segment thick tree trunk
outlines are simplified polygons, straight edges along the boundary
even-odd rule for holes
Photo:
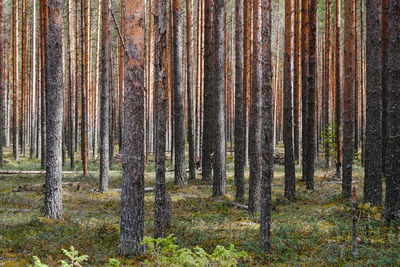
[[[173,73],[174,77],[173,81],[174,85],[174,136],[175,158],[175,183],[179,185],[184,185],[187,183],[185,161],[185,133],[184,110],[183,76],[183,6],[181,0],[173,0],[173,51],[174,49],[173,58],[174,65]]]
[[[314,165],[316,149],[315,148],[315,107],[317,67],[317,0],[311,0],[309,8],[309,22],[310,28],[308,40],[309,42],[309,59],[307,89],[307,113],[306,134],[307,138],[306,143],[306,152],[304,160],[304,164],[303,175],[305,178],[306,184],[306,188],[310,190],[314,190]]]
[[[344,3],[345,15],[344,34],[345,38],[344,47],[344,86],[343,90],[344,96],[344,113],[343,148],[343,167],[342,190],[342,196],[349,199],[351,195],[352,173],[352,165],[354,157],[353,148],[353,139],[354,133],[353,129],[354,123],[353,119],[354,95],[354,51],[355,53],[354,44],[354,9],[353,0],[345,0]]]
[[[225,22],[225,0],[215,0],[214,24],[215,56],[215,63],[214,96],[215,101],[214,108],[214,115],[213,119],[215,120],[214,131],[214,140],[215,144],[214,157],[213,197],[222,195],[226,193],[226,144],[225,121],[225,82],[224,84],[225,76],[225,30],[224,26]]]
[[[271,221],[272,197],[271,184],[274,176],[273,169],[273,164],[274,160],[273,155],[273,101],[272,73],[271,44],[271,38],[272,34],[271,25],[271,15],[272,5],[270,0],[261,0],[261,10],[262,24],[261,28],[262,40],[262,121],[262,157],[261,202],[260,235],[260,243],[261,249],[265,252],[270,252],[272,247],[271,240]]]
[[[367,34],[366,38],[367,44],[366,50],[367,84],[366,137],[365,173],[364,190],[364,202],[368,202],[374,205],[378,206],[382,204],[382,150],[382,126],[381,122],[382,118],[382,79],[381,48],[381,11],[380,0],[370,0],[366,2],[367,12]]]
[[[285,0],[285,44],[284,67],[284,137],[285,159],[285,197],[291,199],[295,197],[296,186],[295,185],[295,174],[293,138],[293,60],[292,62],[293,54],[293,14],[293,4],[291,0]]]
[[[111,51],[112,47],[110,29],[110,7],[111,3],[107,0],[101,0],[99,4],[102,6],[101,11],[102,14],[101,19],[101,64],[102,68],[101,75],[101,92],[100,135],[100,179],[99,184],[101,193],[108,190],[109,153],[109,124],[110,90],[111,83],[110,79],[111,75]]]
[[[212,174],[212,167],[213,161],[212,157],[214,140],[213,137],[213,126],[214,118],[213,120],[214,99],[213,95],[214,81],[214,57],[215,53],[214,49],[213,26],[213,17],[214,1],[210,0],[205,0],[205,19],[204,24],[205,24],[204,63],[205,70],[204,77],[203,115],[203,130],[202,153],[202,178],[205,182],[211,180]]]
[[[243,39],[244,23],[243,16],[244,0],[236,0],[235,13],[236,11],[235,32],[235,43],[236,41],[235,50],[236,59],[235,57],[235,136],[234,140],[235,156],[234,160],[235,172],[236,200],[239,201],[244,199],[245,195],[245,181],[244,177],[245,157],[245,146],[244,142],[245,138],[245,134],[243,112]]]
[[[46,108],[50,111],[47,115],[47,134],[46,138],[47,144],[46,171],[45,194],[45,216],[54,219],[60,219],[62,215],[62,133],[63,109],[62,62],[61,53],[62,55],[62,33],[63,21],[62,17],[63,11],[63,0],[49,0],[48,5],[48,38],[46,44],[46,58],[45,65],[47,66],[46,71]]]
[[[189,178],[192,180],[196,179],[195,153],[194,132],[194,117],[193,101],[194,77],[193,73],[194,59],[193,50],[194,46],[193,35],[193,15],[192,0],[186,0],[186,34],[187,42],[186,46],[187,50],[187,104],[187,118],[188,130],[189,156]]]
[[[400,1],[389,1],[388,19],[389,23],[388,32],[388,106],[388,137],[386,161],[386,193],[385,216],[387,220],[400,220],[400,122],[400,100],[399,96],[400,80]]]
[[[262,115],[262,96],[263,76],[262,61],[263,57],[262,44],[262,18],[261,16],[262,8],[260,0],[255,0],[253,3],[253,49],[252,68],[252,101],[250,123],[250,129],[249,136],[250,142],[249,146],[250,166],[249,195],[249,213],[254,214],[259,211],[260,205],[260,197],[261,191],[260,187],[261,173],[261,137]]]
[[[166,1],[161,0],[155,0],[153,4],[155,17],[154,16],[155,61],[155,100],[156,98],[155,107],[155,122],[156,126],[155,145],[156,176],[155,195],[155,212],[154,235],[157,238],[165,236],[166,229],[169,223],[166,216],[167,206],[165,175],[166,166],[165,165],[166,158],[165,154],[166,146],[166,130],[168,114],[168,110],[167,103],[168,99],[167,76],[167,37],[168,17]]]
[[[133,0],[125,2],[125,31],[124,42],[125,46],[124,97],[124,118],[123,141],[123,148],[122,152],[123,158],[122,191],[121,200],[121,213],[120,234],[119,253],[124,256],[141,254],[144,250],[141,244],[144,234],[144,134],[143,130],[144,124],[144,75],[145,29],[144,25],[145,13],[145,5],[143,0]]]

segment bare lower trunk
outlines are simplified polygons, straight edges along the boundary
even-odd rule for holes
[[[47,115],[47,126],[46,130],[47,134],[46,138],[47,144],[46,171],[45,194],[45,216],[54,219],[60,219],[62,215],[62,133],[63,111],[62,61],[61,55],[62,53],[62,10],[63,4],[62,0],[49,0],[48,5],[48,19],[49,23],[48,34],[48,39],[46,43],[46,98],[46,104],[47,110],[52,110]]]

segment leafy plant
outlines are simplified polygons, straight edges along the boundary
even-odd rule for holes
[[[333,123],[331,124],[327,124],[322,134],[324,149],[324,158],[329,158],[327,159],[332,160],[336,159],[337,153],[337,133],[336,135],[337,126]]]
[[[63,249],[62,250],[64,255],[66,255],[69,259],[70,264],[63,260],[60,261],[63,267],[81,267],[81,264],[82,262],[87,260],[89,256],[85,255],[79,256],[79,255],[78,251],[75,250],[73,246],[71,246],[70,249],[70,251]]]
[[[145,264],[149,266],[194,266],[199,267],[216,266],[225,266],[232,267],[237,266],[240,260],[246,260],[248,257],[247,253],[243,251],[237,251],[234,247],[234,245],[230,245],[228,249],[222,246],[217,246],[211,255],[204,251],[206,250],[196,246],[193,250],[186,248],[177,249],[179,247],[175,244],[176,238],[171,235],[165,238],[160,238],[156,239],[151,237],[145,237],[142,243],[146,250],[147,255],[150,256],[150,260],[146,260]]]

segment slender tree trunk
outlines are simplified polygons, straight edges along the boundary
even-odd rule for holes
[[[110,89],[111,83],[110,79],[111,65],[111,51],[112,47],[111,45],[110,22],[110,7],[111,3],[107,0],[102,0],[98,3],[102,5],[101,12],[102,13],[101,20],[101,64],[102,68],[101,77],[101,105],[100,124],[101,122],[100,131],[100,183],[100,191],[104,192],[108,190],[109,153],[109,123]]]
[[[336,156],[337,157],[336,162],[336,175],[340,180],[342,177],[342,106],[341,73],[341,42],[340,38],[341,28],[341,16],[340,7],[341,9],[340,1],[336,1],[336,39],[335,62],[335,70],[336,82],[335,86],[336,90],[335,92],[336,94],[335,99],[336,97],[336,111],[335,115],[336,115],[335,119],[336,123],[336,143],[337,147]]]
[[[166,131],[168,111],[167,103],[168,99],[167,76],[167,37],[168,17],[166,1],[154,0],[154,16],[155,61],[155,88],[156,110],[155,117],[156,131],[155,140],[156,174],[155,197],[155,221],[154,236],[157,238],[165,236],[166,229],[168,225],[167,210],[167,205],[165,175],[165,164],[166,158],[165,154],[166,146]]]
[[[120,105],[119,114],[119,150],[121,154],[122,148],[122,140],[123,120],[124,122],[123,115],[123,103],[124,87],[123,89],[124,81],[124,48],[122,42],[120,41],[118,45],[119,53],[118,51],[119,56],[118,65],[118,78],[119,86],[118,84],[119,92],[119,107]],[[124,6],[125,6],[124,1],[126,0],[121,0],[121,15],[120,32],[123,37],[124,35],[124,11],[125,13]]]
[[[174,135],[175,157],[175,183],[179,185],[184,185],[187,183],[185,161],[185,134],[184,111],[183,74],[182,76],[183,66],[183,6],[181,0],[173,0],[173,44],[174,54],[173,52],[174,69],[173,73],[174,77],[173,81],[174,85]]]
[[[354,148],[354,156],[358,156],[359,148],[359,66],[358,53],[359,55],[358,46],[358,19],[357,2],[362,0],[353,0],[353,6],[354,4],[353,10],[354,26],[353,24],[354,30],[354,56],[353,61],[354,59],[354,107],[353,111],[354,129],[353,127],[354,133],[354,144],[353,142]]]
[[[389,0],[382,0],[381,3],[382,7],[381,8],[381,36],[382,40],[381,47],[382,72],[382,173],[386,178],[386,156],[388,137],[388,76],[388,41],[388,10]]]
[[[47,144],[46,171],[45,194],[45,216],[54,219],[60,219],[62,215],[62,132],[63,110],[63,97],[62,74],[62,59],[60,56],[62,53],[62,33],[63,21],[62,17],[63,11],[63,0],[48,0],[48,38],[46,44],[46,58],[45,65],[47,66],[46,71],[46,108],[50,111],[47,115],[47,134],[46,138]]]
[[[124,256],[141,254],[144,250],[141,244],[144,234],[144,134],[143,130],[144,122],[144,72],[145,32],[144,22],[145,16],[145,3],[141,0],[133,0],[125,2],[125,29],[124,42],[125,46],[124,83],[124,118],[123,141],[123,159],[124,157],[122,180],[121,215],[120,232],[119,253]]]
[[[389,1],[388,18],[388,60],[387,64],[388,70],[388,122],[388,138],[386,160],[386,193],[385,216],[388,221],[400,219],[400,146],[400,126],[399,122],[400,118],[400,100],[399,96],[400,80],[400,3],[399,1]]]
[[[260,0],[255,0],[253,3],[253,23],[254,27],[253,32],[253,50],[252,67],[253,65],[252,74],[252,103],[251,110],[249,139],[250,139],[249,149],[250,163],[249,197],[249,213],[254,214],[259,211],[260,205],[261,190],[260,186],[261,174],[261,136],[262,114],[262,93],[263,79],[262,58],[263,54],[262,47],[262,19],[261,15],[262,9]]]
[[[214,99],[213,95],[214,81],[214,56],[215,52],[214,49],[213,26],[213,17],[214,1],[210,0],[205,0],[205,25],[204,64],[205,69],[204,78],[204,97],[203,106],[204,104],[203,113],[203,130],[202,153],[202,178],[205,182],[211,180],[213,159],[212,160],[213,146],[213,120]]]
[[[354,105],[353,101],[354,97],[354,51],[355,53],[354,44],[355,39],[354,36],[354,9],[353,0],[345,0],[344,4],[345,14],[345,24],[344,34],[345,38],[344,47],[344,89],[343,87],[344,95],[344,113],[343,148],[343,168],[342,191],[342,196],[349,199],[351,195],[352,173],[352,165],[354,156],[353,147],[353,139],[354,133],[353,129],[354,125],[353,116],[353,109]]]
[[[1,57],[0,62],[0,167],[4,166],[3,165],[3,149],[5,138],[4,130],[5,130],[5,105],[5,89],[3,76],[4,70],[4,66],[6,62],[4,54],[4,41],[2,36],[3,32],[2,30],[3,26],[3,0],[0,0],[0,53]]]
[[[299,81],[300,77],[299,61],[300,57],[300,0],[294,0],[294,42],[293,55],[294,53],[293,60],[293,97],[294,99],[293,104],[294,110],[293,114],[294,120],[293,126],[294,130],[294,155],[295,163],[298,164],[300,160],[300,152],[299,148],[300,140],[300,98],[299,100],[300,94],[300,90],[301,86]]]
[[[13,67],[13,152],[15,160],[19,160],[19,152],[18,148],[19,136],[19,127],[18,97],[19,93],[18,86],[18,61],[19,63],[18,56],[18,20],[19,8],[18,1],[14,1],[13,4],[12,17],[13,15],[13,27],[12,25],[13,33],[13,47],[12,51]],[[41,5],[45,5],[44,1]]]
[[[192,180],[196,179],[195,153],[194,134],[194,126],[193,101],[193,90],[194,78],[193,72],[194,68],[193,43],[193,17],[192,0],[186,0],[186,24],[187,52],[187,92],[188,128],[189,157],[189,178]]]
[[[381,43],[381,11],[380,0],[369,0],[367,3],[367,34],[366,38],[367,44],[366,56],[367,64],[367,102],[366,135],[366,145],[364,193],[364,202],[368,202],[378,206],[382,204],[382,150],[382,126],[381,122],[382,118],[382,84]]]
[[[323,98],[324,100],[323,107],[324,105],[323,115],[323,119],[324,125],[323,123],[322,128],[325,132],[329,129],[330,123],[329,119],[331,110],[330,107],[330,84],[331,60],[330,54],[331,48],[331,0],[326,0],[326,13],[325,36],[325,46],[324,57],[325,61],[324,68],[324,94]],[[330,145],[329,140],[324,140],[325,165],[328,169],[330,166]]]
[[[316,149],[315,148],[315,104],[317,76],[317,0],[310,0],[309,17],[310,30],[308,39],[309,43],[309,59],[307,88],[307,113],[306,134],[307,138],[306,145],[306,152],[304,160],[304,168],[303,170],[306,183],[306,188],[310,190],[314,190],[314,166]]]
[[[290,199],[294,198],[296,189],[295,182],[294,150],[293,145],[293,76],[293,34],[293,4],[291,0],[285,0],[285,45],[284,68],[284,136],[285,158],[285,197]]]
[[[308,80],[309,58],[309,6],[310,0],[302,0],[301,31],[301,76],[302,98],[301,102],[302,108],[302,167],[303,171],[302,176],[302,180],[306,182],[306,172],[305,170],[307,166],[305,162],[307,146],[308,135],[307,128],[307,120],[308,114],[307,110],[308,88]]]
[[[98,0],[97,17],[97,33],[96,56],[96,60],[95,77],[94,81],[95,83],[94,87],[95,87],[93,98],[93,121],[94,119],[93,126],[93,137],[92,141],[93,153],[93,157],[96,158],[98,153],[98,125],[99,105],[98,100],[100,84],[100,75],[101,75],[100,71],[101,65],[100,61],[101,45],[101,41],[102,41],[100,37],[101,33],[102,21],[101,17],[102,11],[101,13],[102,0]]]
[[[261,0],[261,10],[262,24],[261,28],[262,44],[262,117],[262,156],[262,169],[261,190],[262,188],[261,205],[260,232],[260,243],[261,249],[265,252],[270,252],[272,247],[271,240],[271,223],[272,195],[271,184],[274,176],[273,169],[274,158],[273,155],[273,99],[272,75],[271,40],[272,35],[271,24],[271,12],[272,8],[270,0]]]
[[[235,62],[235,139],[234,137],[235,145],[234,144],[235,152],[234,162],[235,170],[235,175],[236,197],[237,201],[243,200],[245,196],[245,181],[244,177],[245,157],[245,146],[244,142],[245,138],[244,120],[243,113],[243,39],[244,23],[243,16],[244,0],[236,0],[235,13],[236,11],[235,38],[235,44],[236,42],[235,51],[236,55]]]
[[[88,49],[87,37],[88,25],[86,24],[87,20],[88,6],[88,0],[82,0],[81,5],[81,106],[81,134],[82,138],[81,143],[81,153],[83,169],[84,176],[88,175],[87,174],[88,155],[87,140],[87,107],[87,55]]]
[[[76,83],[72,81],[78,78],[75,74],[77,63],[74,59],[76,59],[76,55],[75,34],[74,35],[76,25],[75,16],[75,9],[76,7],[73,0],[69,0],[69,9],[68,18],[69,16],[68,25],[68,32],[69,36],[68,40],[69,42],[68,47],[69,75],[68,73],[69,79],[69,107],[69,133],[68,138],[69,146],[70,168],[73,170],[75,158],[74,160],[75,143],[74,134],[76,129],[75,120],[75,95]]]

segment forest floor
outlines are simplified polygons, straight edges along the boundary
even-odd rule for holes
[[[295,201],[291,202],[283,198],[283,166],[279,165],[275,166],[275,178],[273,182],[273,201],[272,234],[273,252],[268,255],[260,252],[258,239],[259,229],[258,219],[249,216],[247,211],[234,205],[233,157],[228,153],[227,183],[228,195],[217,199],[211,197],[212,189],[210,183],[200,181],[201,177],[182,188],[173,185],[173,172],[167,172],[168,191],[172,196],[172,223],[169,233],[175,235],[178,246],[192,248],[198,245],[210,253],[218,244],[228,247],[231,243],[239,250],[246,251],[251,258],[243,265],[260,266],[270,265],[277,266],[365,265],[378,266],[400,265],[400,224],[386,225],[382,218],[383,209],[360,204],[358,228],[359,238],[359,257],[355,261],[351,255],[351,213],[348,201],[341,198],[341,184],[333,175],[335,170],[316,167],[316,190],[307,192],[304,183],[300,182],[301,169],[297,166],[297,196]],[[62,220],[55,222],[43,217],[44,175],[0,175],[0,266],[22,266],[33,263],[32,256],[38,256],[42,261],[50,266],[60,265],[59,260],[65,258],[60,249],[73,245],[81,254],[89,255],[88,265],[105,265],[109,258],[116,258],[124,265],[140,265],[148,256],[131,259],[122,259],[117,256],[119,233],[120,207],[120,192],[114,191],[104,194],[96,192],[98,179],[97,174],[91,173],[87,177],[69,174],[63,176],[63,201],[64,215]],[[11,152],[6,151],[6,163],[1,170],[40,170],[40,161],[23,158],[18,162],[11,159]],[[145,194],[145,236],[152,236],[154,213],[154,192]],[[357,187],[358,201],[362,201],[362,188],[363,168],[354,167],[354,180]],[[154,163],[150,159],[146,168],[146,187],[154,186]],[[119,189],[121,182],[121,173],[113,172],[110,176],[110,188]],[[95,171],[98,167],[98,161],[91,161],[89,169]],[[111,170],[121,170],[121,163],[115,163]]]

